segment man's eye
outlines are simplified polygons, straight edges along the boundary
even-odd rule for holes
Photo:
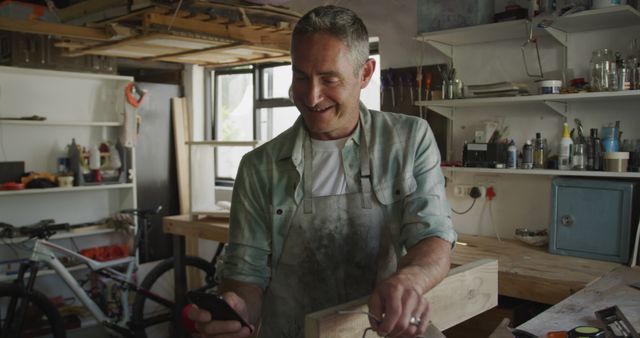
[[[336,84],[340,82],[340,79],[337,77],[326,77],[328,78],[323,78],[323,81],[328,84]]]

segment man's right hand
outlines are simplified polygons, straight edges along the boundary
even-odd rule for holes
[[[252,325],[251,330],[247,327],[243,327],[239,321],[223,321],[215,320],[215,313],[210,313],[209,311],[192,306],[187,316],[192,320],[196,322],[197,331],[201,333],[202,337],[221,337],[238,338],[249,337],[255,328]],[[224,292],[221,296],[234,310],[248,322],[248,313],[245,301],[234,292]]]

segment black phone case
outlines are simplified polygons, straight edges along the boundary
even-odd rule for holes
[[[252,332],[251,326],[221,297],[217,295],[203,292],[201,291],[190,291],[187,295],[189,301],[201,308],[210,312],[214,320],[218,320],[227,321],[232,320],[239,321],[242,326],[247,326]]]

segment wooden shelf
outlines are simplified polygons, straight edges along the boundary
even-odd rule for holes
[[[505,169],[483,168],[453,167],[442,167],[443,175],[449,176],[455,173],[473,173],[484,174],[507,175],[526,175],[549,176],[567,176],[590,177],[613,178],[633,178],[640,179],[640,173],[634,172],[622,172],[590,171],[555,170],[547,169]]]
[[[4,191],[0,191],[0,196],[28,195],[31,194],[59,193],[67,193],[82,192],[103,190],[129,189],[134,187],[133,183],[127,183],[123,184],[108,184],[88,186],[77,186],[65,188],[54,188],[34,189],[12,190]]]

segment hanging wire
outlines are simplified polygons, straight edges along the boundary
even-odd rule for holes
[[[474,198],[472,203],[470,207],[466,210],[462,212],[459,212],[452,208],[451,209],[455,214],[462,215],[467,213],[472,209],[475,204],[477,200],[478,199]]]
[[[180,0],[176,8],[176,9],[173,14],[169,25],[167,29],[169,31],[170,31],[177,15],[180,9],[183,2],[183,0]]]

